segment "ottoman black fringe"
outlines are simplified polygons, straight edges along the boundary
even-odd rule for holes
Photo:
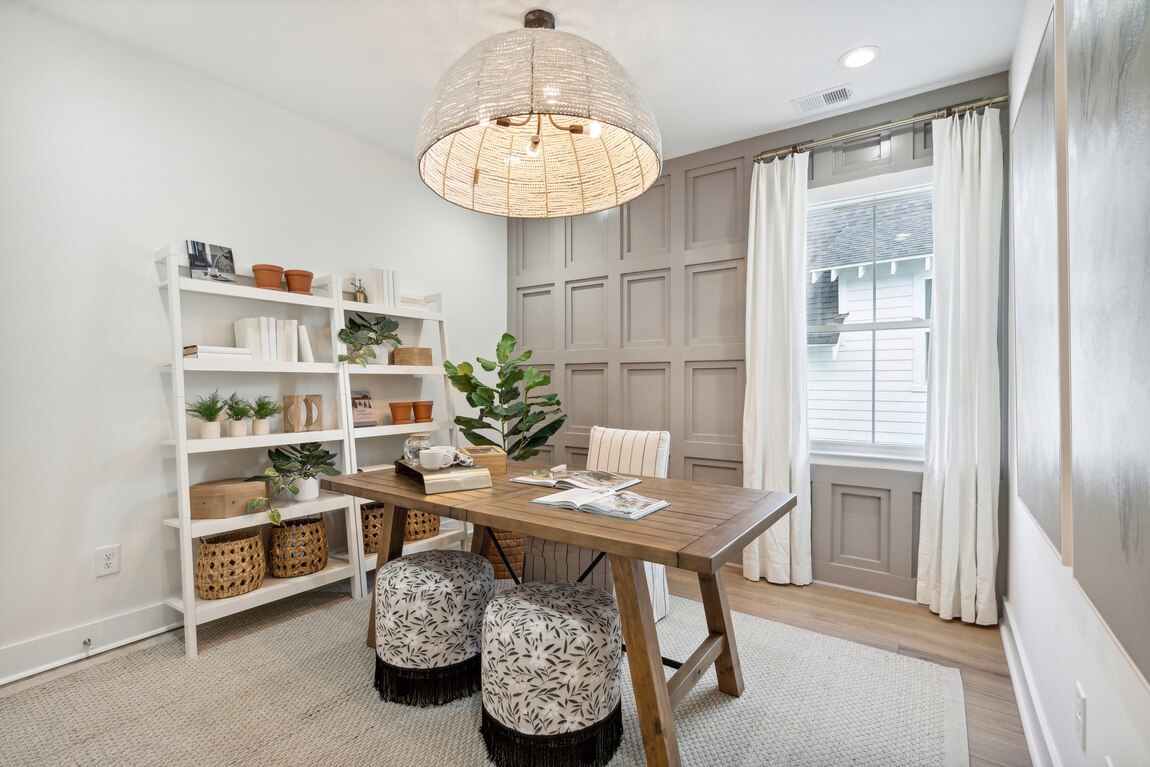
[[[620,704],[604,719],[584,729],[574,732],[551,735],[533,735],[520,733],[504,726],[483,708],[481,730],[489,758],[499,767],[602,767],[608,763],[620,745],[623,730]]]
[[[386,663],[376,656],[375,686],[383,700],[422,707],[444,704],[453,700],[473,694],[481,689],[481,654],[451,666],[425,669],[402,668]]]

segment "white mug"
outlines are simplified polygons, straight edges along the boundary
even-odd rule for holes
[[[456,463],[466,466],[473,464],[471,457],[461,453],[451,446],[436,446],[420,450],[419,455],[420,464],[427,470],[437,470],[449,467]]]

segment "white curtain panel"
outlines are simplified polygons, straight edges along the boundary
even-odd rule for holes
[[[743,550],[743,575],[750,580],[765,578],[771,583],[808,585],[812,580],[810,478],[806,407],[806,203],[809,154],[803,153],[754,165],[750,198],[746,306],[746,384],[743,421],[743,483],[748,488],[796,493],[799,503],[789,514]]]
[[[983,624],[997,623],[995,584],[1000,446],[999,371],[997,337],[1000,253],[1002,244],[1003,152],[999,110],[986,109],[984,114],[971,113],[933,121],[934,243],[934,304],[929,375],[928,426],[921,507],[917,599],[943,618]]]

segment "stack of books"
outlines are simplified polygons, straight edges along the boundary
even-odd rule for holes
[[[254,356],[250,348],[223,347],[200,345],[191,345],[183,347],[183,358],[188,359],[240,360],[252,360]]]
[[[355,271],[353,282],[361,282],[367,293],[368,302],[390,307],[400,307],[420,309],[426,309],[427,305],[425,300],[421,296],[404,295],[400,292],[397,270],[373,268]]]
[[[258,361],[301,362],[311,362],[315,361],[307,329],[296,320],[281,320],[269,317],[254,317],[237,320],[234,324],[236,343],[238,347],[244,347],[251,350],[249,358]]]

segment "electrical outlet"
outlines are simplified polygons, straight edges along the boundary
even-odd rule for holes
[[[120,572],[120,544],[113,544],[113,545],[101,547],[96,549],[95,563],[95,576],[99,577],[114,574]]]
[[[1075,698],[1075,731],[1078,738],[1079,744],[1084,752],[1086,748],[1086,731],[1085,727],[1086,719],[1086,695],[1082,687],[1080,682],[1076,681]]]

